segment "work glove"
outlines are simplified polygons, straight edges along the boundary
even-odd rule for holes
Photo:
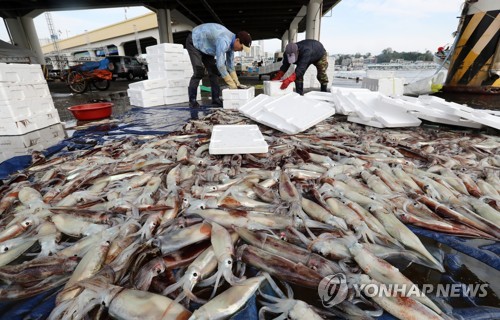
[[[224,76],[223,79],[229,87],[231,89],[237,89],[237,85],[236,84],[231,76],[231,75],[227,74],[229,75]]]
[[[237,87],[241,85],[238,79],[237,75],[235,71],[231,71],[233,72],[230,72],[230,75]]]
[[[237,88],[240,89],[248,89],[249,87],[249,86],[241,84],[237,85]]]
[[[296,74],[294,73],[292,73],[289,77],[282,81],[282,85],[281,85],[280,89],[284,90],[285,89],[290,85],[290,83],[294,82],[296,79]]]
[[[280,70],[280,71],[277,72],[275,76],[276,77],[274,77],[270,80],[281,80],[282,76],[283,78],[284,72]]]

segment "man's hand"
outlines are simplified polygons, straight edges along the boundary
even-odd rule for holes
[[[223,78],[223,79],[229,87],[231,89],[236,89],[238,88],[236,84],[230,75],[229,74],[224,77]]]
[[[247,89],[250,87],[245,85],[240,84],[236,86],[238,87],[236,88],[241,89]]]
[[[274,77],[270,80],[281,80],[282,76],[283,78],[284,72],[280,70],[280,71],[277,72],[275,76],[276,77]]]
[[[231,77],[236,85],[236,86],[240,86],[240,83],[238,79],[237,75],[235,71],[232,71],[230,74]]]
[[[294,82],[296,79],[296,74],[294,73],[292,73],[289,77],[282,81],[282,85],[281,85],[280,89],[284,90],[285,89],[290,85],[290,83]]]

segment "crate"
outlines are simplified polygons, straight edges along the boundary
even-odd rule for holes
[[[184,95],[181,95],[165,97],[165,104],[168,105],[185,103],[189,101],[188,96],[187,94],[182,94]]]
[[[179,96],[183,95],[187,97],[188,95],[187,85],[182,87],[173,87],[162,89],[164,90],[163,93],[165,98],[170,97]]]
[[[53,110],[33,115],[24,119],[19,120],[9,119],[0,119],[0,136],[6,136],[21,135],[59,123],[60,123],[60,119],[58,113],[56,109]]]
[[[0,101],[3,100],[3,101],[8,100],[8,101],[17,100],[24,100],[32,98],[42,98],[51,97],[49,88],[47,84],[36,84],[26,85],[12,84],[0,83]]]
[[[225,100],[246,100],[244,101],[251,99],[255,97],[255,87],[251,87],[247,89],[226,89],[222,90],[222,98]]]
[[[149,71],[148,74],[149,79],[157,79],[176,80],[185,78],[185,74],[183,70],[167,71],[164,70],[160,71]],[[191,71],[190,70],[192,76],[192,69]]]
[[[246,103],[250,102],[253,98],[249,98],[251,99],[242,100],[238,100],[224,99],[223,102],[223,108],[225,109],[236,110],[240,108],[246,104]]]
[[[13,84],[21,84],[25,85],[30,84],[47,84],[41,68],[40,64],[14,64],[0,63],[0,83]]]
[[[291,83],[285,90],[280,89],[282,82],[280,81],[264,81],[264,94],[271,96],[282,96],[292,92],[295,87],[295,83]]]
[[[127,92],[129,98],[137,100],[142,100],[155,99],[163,97],[164,92],[163,94],[164,89],[162,88],[158,88],[156,89],[144,90],[140,90],[128,89]]]
[[[146,99],[139,99],[131,98],[130,100],[130,104],[135,106],[142,107],[149,107],[160,106],[165,105],[165,103],[163,95],[159,96],[158,96]]]
[[[13,136],[0,136],[0,147],[3,151],[24,149],[31,148],[37,145],[43,144],[49,146],[63,140],[66,137],[63,125],[59,123],[45,128],[30,132],[26,134]]]
[[[179,44],[169,43],[163,43],[152,46],[146,47],[146,53],[149,55],[153,55],[163,53],[181,53],[181,55],[184,51],[183,45]]]

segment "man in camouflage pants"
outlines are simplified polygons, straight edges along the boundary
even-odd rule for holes
[[[328,56],[324,47],[318,40],[307,39],[296,43],[289,43],[286,47],[282,65],[279,71],[272,80],[280,80],[289,68],[291,64],[296,64],[295,72],[282,81],[281,89],[286,89],[291,82],[295,82],[296,88],[296,92],[303,95],[303,77],[308,67],[312,64],[317,68],[317,78],[321,85],[321,91],[327,92],[328,77],[326,73],[328,66]]]

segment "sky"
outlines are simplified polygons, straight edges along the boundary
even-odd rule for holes
[[[391,48],[396,51],[414,51],[423,52],[427,50],[434,51],[439,47],[453,42],[452,34],[457,28],[463,0],[343,0],[322,18],[320,40],[330,54],[353,54],[357,53],[377,55],[387,48]],[[52,19],[60,38],[66,38],[121,21],[151,12],[143,7],[119,8],[51,12]],[[43,14],[34,19],[39,38],[50,38],[45,15]],[[274,52],[281,49],[281,40],[274,39],[264,41],[265,51]],[[0,40],[9,41],[5,26],[0,24]],[[298,35],[298,40],[305,39],[305,33]]]

